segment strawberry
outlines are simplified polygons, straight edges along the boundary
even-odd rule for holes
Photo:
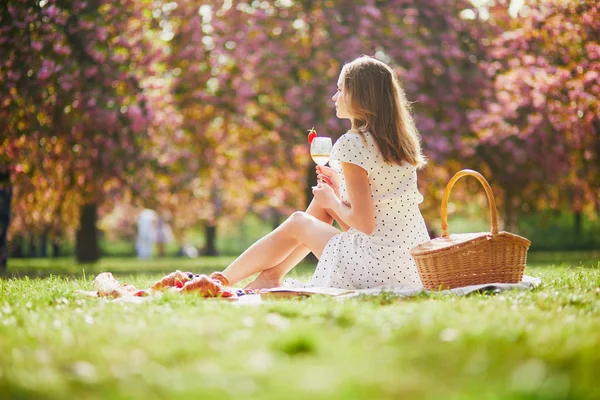
[[[143,290],[140,290],[136,292],[132,295],[134,296],[139,297],[144,297],[148,295],[147,291]]]
[[[233,296],[233,292],[232,291],[228,289],[225,289],[220,292],[220,297],[224,298],[228,298]]]
[[[309,131],[308,136],[308,140],[309,144],[312,143],[313,139],[317,137],[317,132],[315,130],[313,126]]]
[[[184,282],[180,281],[176,281],[175,284],[176,287],[179,288],[183,288],[184,284]]]

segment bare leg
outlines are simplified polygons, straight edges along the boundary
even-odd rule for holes
[[[311,251],[305,246],[301,245],[295,248],[288,257],[280,263],[273,267],[265,270],[260,273],[257,278],[246,286],[246,288],[253,289],[269,288],[281,286],[281,282],[284,276],[307,256]],[[333,218],[322,208],[316,205],[313,200],[305,212],[328,224],[333,223]]]
[[[286,274],[305,258],[311,251],[305,246],[298,246],[286,259],[274,267],[261,272],[256,279],[247,285],[246,288],[251,289],[257,289],[278,287],[281,286],[283,277]]]
[[[281,263],[292,254],[297,247],[303,245],[313,252],[317,257],[321,256],[323,250],[329,239],[340,231],[334,227],[304,212],[295,212],[286,221],[273,231],[256,242],[222,272],[228,278],[232,285],[254,274],[271,268]]]

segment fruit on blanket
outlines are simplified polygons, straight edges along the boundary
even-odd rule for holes
[[[186,282],[181,291],[183,293],[195,293],[204,297],[216,297],[220,293],[222,289],[222,285],[206,276],[207,275],[202,274],[199,278],[195,278],[191,281]]]
[[[112,273],[108,272],[98,274],[94,280],[94,286],[98,292],[98,296],[103,297],[110,295],[114,292],[118,290],[120,286],[119,282],[113,277]]]
[[[94,280],[94,285],[97,292],[97,297],[111,297],[118,298],[126,295],[130,293],[137,292],[138,290],[136,287],[128,284],[120,284],[113,276],[110,272],[105,272],[107,273],[102,273],[96,276]]]
[[[317,137],[317,133],[314,128],[313,126],[309,131],[308,136],[308,141],[310,145],[314,139],[315,138]]]
[[[170,287],[177,287],[181,288],[187,282],[191,280],[188,275],[184,273],[179,270],[175,270],[177,271],[171,273],[163,278],[152,285],[151,289],[156,290],[162,290],[166,289]]]
[[[225,275],[220,272],[214,272],[210,274],[210,277],[211,279],[219,281],[221,285],[226,286],[231,286],[231,285],[228,279]]]
[[[206,298],[218,297],[235,299],[246,294],[255,294],[256,292],[250,289],[238,289],[224,286],[230,284],[229,280],[220,272],[213,272],[210,277],[204,274],[194,274],[177,270],[165,276],[158,281],[148,290],[141,290],[132,285],[126,284],[121,284],[113,277],[111,273],[102,273],[97,276],[94,283],[97,291],[93,292],[93,297],[110,297],[117,298],[125,296],[144,297],[157,294],[156,291],[163,291],[168,290],[181,293],[194,293]]]

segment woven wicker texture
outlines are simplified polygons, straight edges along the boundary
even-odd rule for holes
[[[424,288],[428,290],[438,290],[455,288],[469,285],[491,283],[517,283],[521,282],[525,269],[527,252],[531,242],[527,239],[514,234],[498,230],[497,210],[492,190],[489,184],[481,174],[472,170],[463,170],[455,174],[446,187],[441,205],[442,237],[434,239],[411,250],[411,253],[415,260]],[[453,186],[462,176],[473,176],[483,185],[488,199],[491,218],[491,232],[458,234],[449,234],[447,219],[447,209],[449,196]]]

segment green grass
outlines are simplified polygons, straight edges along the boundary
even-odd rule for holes
[[[92,289],[92,277],[99,271],[110,270],[123,282],[146,286],[166,271],[178,269],[206,272],[224,267],[230,259],[169,259],[144,263],[132,260],[111,259],[94,266],[73,266],[71,261],[12,260],[9,269],[16,276],[0,279],[0,398],[23,399],[391,399],[577,399],[600,398],[600,387],[596,383],[600,360],[600,265],[594,255],[531,254],[528,274],[543,278],[543,286],[532,291],[463,297],[435,294],[402,299],[387,295],[346,299],[316,297],[300,300],[271,300],[257,306],[239,306],[232,303],[168,294],[139,305],[76,297],[75,289]],[[311,268],[303,266],[296,275],[307,277]]]

